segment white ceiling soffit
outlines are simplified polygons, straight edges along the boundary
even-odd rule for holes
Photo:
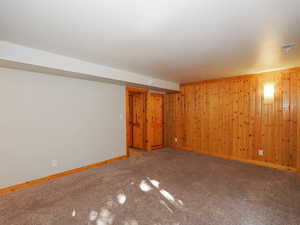
[[[108,67],[64,56],[22,46],[6,42],[0,41],[0,66],[12,68],[28,70],[38,72],[45,72],[70,77],[114,83],[131,85],[139,87],[148,87],[159,90],[164,90],[175,91],[179,90],[179,84],[174,82],[166,81],[145,76],[134,73]]]
[[[76,58],[83,61],[150,76],[158,79],[181,83],[270,70],[300,66],[300,0],[152,0],[148,1],[136,0],[28,0],[24,1],[16,0],[0,0],[0,39],[9,42],[69,57]],[[291,45],[295,46],[287,52],[280,47]]]

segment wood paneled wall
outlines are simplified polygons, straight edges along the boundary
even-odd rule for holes
[[[286,169],[294,170],[300,167],[300,68],[290,70],[243,76],[194,83],[182,85],[180,93],[168,94],[166,101],[167,119],[166,123],[167,137],[167,144],[174,147],[208,154]],[[263,86],[270,83],[275,85],[275,95],[273,100],[265,100],[263,96]],[[258,156],[258,149],[264,149],[264,156]]]

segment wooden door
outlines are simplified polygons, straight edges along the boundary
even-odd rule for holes
[[[151,115],[151,119],[150,123],[151,129],[150,127],[151,133],[151,143],[152,149],[162,148],[164,144],[164,107],[163,109],[164,103],[164,95],[162,94],[151,93],[150,96],[151,105],[150,103],[151,110],[150,108]]]
[[[136,148],[144,148],[144,127],[145,115],[144,117],[145,112],[144,108],[145,102],[145,95],[142,93],[134,93],[132,96],[132,146]]]
[[[127,135],[127,145],[130,147],[134,146],[133,145],[133,96],[130,92],[128,95],[128,120],[127,124],[128,122]]]

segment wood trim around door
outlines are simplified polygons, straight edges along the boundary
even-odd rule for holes
[[[127,155],[129,156],[128,136],[129,130],[129,118],[130,114],[129,103],[129,94],[132,93],[140,93],[144,95],[144,126],[143,145],[143,149],[148,150],[147,144],[148,140],[147,133],[148,135],[147,128],[147,100],[148,90],[131,87],[126,87],[125,93],[126,99],[125,98],[126,110],[126,117],[125,115],[126,121],[126,133],[125,135],[126,141]]]
[[[165,105],[166,101],[165,99],[166,95],[165,94],[157,93],[153,93],[146,89],[141,89],[137,88],[127,87],[125,92],[126,98],[126,116],[125,114],[126,122],[126,132],[125,136],[126,140],[127,155],[129,155],[128,139],[129,125],[129,94],[130,92],[137,93],[144,93],[145,95],[145,123],[144,144],[144,150],[148,151],[152,151],[153,149],[162,148],[165,146],[165,140],[166,142],[165,133],[166,132],[165,125],[165,120],[166,122],[165,113]],[[162,135],[163,144],[158,146],[154,148],[152,146],[152,138],[150,122],[151,122],[151,100],[150,102],[151,95],[155,95],[162,96],[163,104],[162,103],[163,117],[163,137]]]

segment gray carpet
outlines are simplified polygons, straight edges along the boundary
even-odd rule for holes
[[[173,149],[165,149],[152,152],[88,170],[44,183],[39,184],[4,195],[0,195],[0,225],[6,225],[160,225],[300,225],[300,180],[292,173],[242,163]]]

